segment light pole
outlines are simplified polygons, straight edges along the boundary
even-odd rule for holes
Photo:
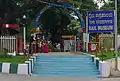
[[[26,48],[26,26],[25,28],[26,24],[25,21],[26,23],[26,15],[23,15],[23,18],[25,22],[24,23],[23,31],[24,37],[24,51]]]
[[[117,71],[118,63],[117,59],[118,55],[118,51],[117,40],[117,0],[115,0],[115,47],[116,59],[116,68],[115,68]]]

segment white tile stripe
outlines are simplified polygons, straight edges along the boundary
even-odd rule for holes
[[[34,58],[34,62],[36,62],[36,56],[32,56],[31,58]]]
[[[9,73],[10,65],[10,63],[3,63],[2,66],[2,72],[5,73]]]
[[[29,62],[29,68],[31,74],[32,72],[32,60],[29,60],[30,64]]]
[[[31,62],[31,67],[32,65],[31,70],[33,70],[34,64],[34,60],[33,59],[29,59]]]
[[[31,75],[31,68],[33,70],[34,64],[36,61],[36,56],[32,56],[30,60],[29,58],[29,61],[25,61],[26,64],[18,64],[17,73],[17,74],[21,74],[30,75],[28,73],[30,73]],[[9,72],[10,70],[10,64],[12,63],[3,63],[2,66],[2,73],[11,73]],[[29,68],[29,72],[28,72],[28,68]],[[32,64],[31,62],[32,60]],[[28,65],[29,63],[29,66]],[[33,67],[31,67],[31,66],[32,66]]]
[[[103,62],[98,59],[100,58],[97,58],[91,55],[91,58],[94,57],[94,62],[96,66],[96,60],[99,60],[99,65],[98,70],[99,70],[102,77],[109,77],[110,73],[109,63],[106,61]]]
[[[96,60],[99,60],[99,58],[94,57],[94,61],[95,65],[97,65],[96,62]]]
[[[32,74],[32,69],[33,71],[34,64],[36,61],[36,56],[30,56],[32,57],[28,60],[30,61],[25,61],[26,64],[29,64],[28,69],[29,67],[29,74]],[[32,67],[31,68],[31,66],[32,66]]]
[[[20,74],[29,75],[28,72],[28,64],[19,64],[18,67],[17,74]]]
[[[26,64],[29,64],[28,68],[29,70],[29,74],[33,73],[31,71],[32,66],[31,68],[31,62],[29,61],[25,61]]]
[[[36,56],[32,56],[31,59],[29,59],[29,61],[25,61],[26,64],[18,64],[17,74],[25,74],[28,75],[32,73],[31,70],[33,70],[34,64],[36,62]],[[10,70],[10,65],[11,63],[4,63],[2,64],[2,71],[3,73],[11,73],[9,71]],[[29,68],[29,72],[28,72],[28,68]],[[29,64],[29,67],[28,64]],[[30,73],[28,74],[28,73]],[[32,66],[32,67],[31,67]]]

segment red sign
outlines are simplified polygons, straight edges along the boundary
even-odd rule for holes
[[[70,37],[73,39],[74,39],[74,36]]]
[[[19,24],[2,24],[2,28],[15,28],[19,27]]]
[[[83,30],[81,31],[86,32],[86,28],[85,27],[81,29]]]
[[[95,52],[99,50],[98,47],[99,49],[99,43],[97,42],[89,42],[88,45],[89,52]]]
[[[78,31],[79,33],[86,32],[86,28],[85,27],[83,28],[79,28]]]

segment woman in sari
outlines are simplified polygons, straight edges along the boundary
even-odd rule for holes
[[[41,51],[44,52],[44,41],[42,39],[41,46]]]
[[[49,51],[48,41],[47,43],[46,41],[44,49],[44,53],[48,53]]]

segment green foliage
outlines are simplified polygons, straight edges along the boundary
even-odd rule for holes
[[[8,55],[7,56],[8,50],[9,49],[3,48],[4,53],[4,57],[7,57]]]
[[[49,44],[49,48],[52,52],[56,52],[57,51],[57,47],[56,49],[52,44]]]
[[[115,52],[109,51],[107,52],[103,52],[103,56],[101,51],[100,53],[99,51],[98,56],[99,57],[101,61],[103,57],[103,60],[107,60],[110,59],[115,58]],[[119,48],[118,55],[119,57],[120,55],[120,50]],[[94,55],[97,53],[92,53]]]
[[[24,63],[24,56],[14,56],[8,57],[0,56],[0,62],[4,62],[17,63]]]
[[[42,28],[43,30],[48,32],[51,33],[52,36],[51,41],[54,42],[52,41],[57,42],[62,34],[62,31],[65,29],[67,29],[67,25],[70,24],[70,11],[68,9],[59,7],[51,7],[51,8],[44,12],[44,14],[42,14],[41,18],[40,16],[40,21],[42,25]]]

